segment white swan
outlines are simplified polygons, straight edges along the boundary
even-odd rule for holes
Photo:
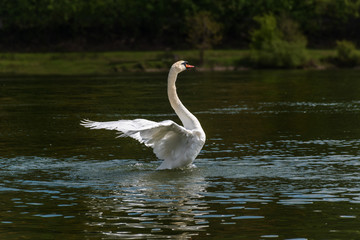
[[[164,160],[158,169],[167,169],[182,168],[191,165],[201,150],[205,142],[206,136],[197,118],[183,105],[178,97],[175,84],[178,73],[195,66],[190,65],[185,61],[178,61],[171,66],[168,76],[168,97],[172,107],[184,125],[181,126],[170,120],[159,122],[150,121],[145,119],[125,120],[102,122],[96,122],[88,120],[81,121],[81,125],[93,129],[101,129],[116,130],[120,133],[120,137],[131,137],[135,139],[149,147],[152,147],[154,152],[158,158]]]

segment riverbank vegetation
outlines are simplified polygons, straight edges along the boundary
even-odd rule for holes
[[[198,66],[199,60],[199,53],[195,50],[189,50],[187,51],[130,51],[108,52],[85,52],[63,53],[0,53],[0,74],[31,75],[44,75],[48,74],[57,75],[96,75],[117,74],[123,72],[141,72],[168,71],[169,66],[175,61],[179,59],[185,59]],[[251,50],[205,50],[205,60],[203,66],[197,67],[197,71],[239,71],[259,68],[252,62],[251,55]],[[306,50],[306,55],[307,59],[300,68],[305,69],[332,69],[342,67],[356,67],[360,63],[354,64],[354,59],[358,59],[360,52],[349,47],[341,45],[338,50]]]
[[[204,0],[188,0],[184,1],[170,0],[116,0],[65,0],[61,1],[45,0],[29,1],[31,0],[15,1],[2,0],[0,11],[0,73],[15,74],[112,74],[129,71],[161,71],[169,68],[170,64],[178,59],[186,59],[199,66],[198,70],[233,70],[266,68],[295,69],[357,68],[360,64],[360,55],[356,47],[360,42],[360,0],[343,1],[335,0],[258,0],[251,1],[237,0],[212,1]]]

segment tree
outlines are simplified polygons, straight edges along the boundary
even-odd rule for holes
[[[194,46],[195,48],[199,49],[199,57],[200,65],[203,65],[204,61],[204,53],[206,49],[210,49],[221,41],[222,37],[221,31],[222,25],[214,20],[210,12],[203,11],[193,16],[187,18],[188,32],[188,42]]]

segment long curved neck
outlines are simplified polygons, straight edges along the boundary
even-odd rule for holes
[[[191,129],[201,128],[200,122],[198,120],[182,103],[177,95],[175,83],[177,78],[178,73],[172,69],[171,69],[168,76],[168,97],[171,105],[174,110],[182,122],[184,127],[187,129],[193,130]]]

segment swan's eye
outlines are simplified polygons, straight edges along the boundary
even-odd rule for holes
[[[188,62],[186,61],[182,63],[185,67],[188,65]]]

